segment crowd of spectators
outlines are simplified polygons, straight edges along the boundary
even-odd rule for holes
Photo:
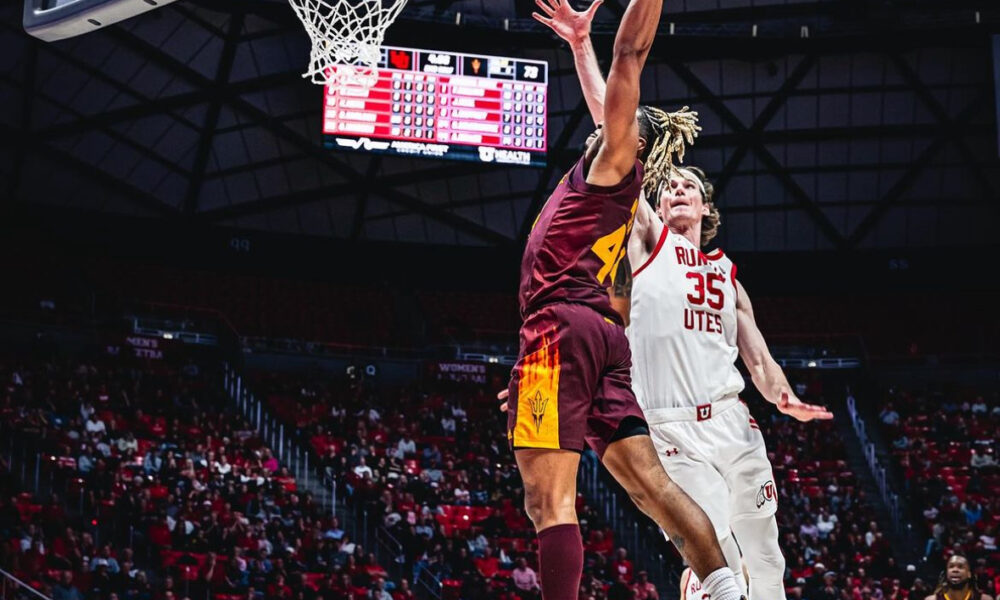
[[[889,591],[902,586],[903,571],[896,564],[889,542],[877,523],[872,507],[855,474],[848,469],[843,441],[834,422],[799,423],[779,415],[772,407],[762,406],[754,413],[771,415],[757,420],[764,433],[777,483],[779,502],[778,518],[782,549],[786,559],[786,589],[789,597],[807,600],[851,600],[865,598],[903,598]]]
[[[996,459],[1000,437],[1000,400],[997,396],[985,397],[977,393],[951,389],[948,393],[891,388],[885,393],[886,398],[878,418],[882,432],[891,445],[896,483],[901,487],[910,509],[910,518],[925,537],[924,559],[932,570],[941,570],[950,555],[957,553],[966,556],[983,589],[993,592],[1000,589],[1000,552],[997,545],[997,533],[1000,526],[1000,468]]]
[[[398,546],[397,558],[413,581],[439,581],[444,598],[538,598],[536,535],[523,510],[523,487],[505,437],[506,416],[500,413],[494,396],[485,385],[415,385],[409,388],[371,387],[360,381],[338,383],[322,377],[305,378],[260,373],[250,381],[259,394],[266,396],[269,408],[287,423],[295,424],[319,458],[325,474],[336,481],[354,510],[365,511]],[[585,547],[586,565],[581,597],[596,600],[636,597],[649,600],[659,597],[647,574],[634,566],[625,548],[616,545],[614,533],[597,510],[579,495],[577,505]]]
[[[238,600],[367,598],[405,600],[414,596],[405,582],[386,582],[385,572],[308,493],[297,490],[296,483],[252,429],[228,407],[218,375],[190,363],[181,367],[152,362],[134,368],[106,358],[77,363],[39,362],[27,365],[0,359],[0,422],[5,440],[18,460],[39,456],[39,491],[16,486],[13,477],[3,477],[0,495],[0,566],[56,600]]]
[[[410,600],[421,586],[439,591],[445,600],[538,600],[536,536],[522,509],[523,491],[492,390],[498,384],[425,383],[408,387],[373,386],[364,381],[257,372],[249,383],[274,414],[300,432],[302,442],[316,452],[318,470],[336,483],[350,518],[378,526],[382,561],[325,508],[305,492],[226,399],[218,373],[192,363],[129,365],[112,356],[81,362],[38,361],[22,364],[0,358],[0,424],[10,444],[27,444],[42,457],[38,488],[29,494],[2,462],[0,473],[0,565],[57,600],[240,600],[360,598]],[[856,476],[848,469],[844,444],[834,423],[798,424],[751,400],[769,448],[779,500],[779,521],[789,597],[807,600],[922,599],[932,587],[916,578],[914,569],[899,565]],[[897,393],[879,417],[895,446],[903,475],[928,527],[927,558],[933,562],[957,550],[969,556],[980,577],[993,577],[986,565],[997,563],[996,532],[1000,472],[993,457],[1000,408],[991,401],[948,402],[925,396]],[[579,496],[578,506],[587,562],[579,597],[588,600],[658,600],[659,594],[596,509]],[[817,378],[796,389],[805,399],[822,401],[822,381]]]
[[[349,385],[261,374],[254,383],[265,391],[272,410],[307,433],[308,442],[321,458],[324,471],[348,491],[352,502],[367,509],[400,544],[407,571],[417,578],[426,570],[463,598],[496,597],[515,591],[517,562],[534,567],[534,535],[520,508],[523,494],[504,436],[504,417],[498,413],[488,385],[448,391],[431,386],[376,391],[359,382]],[[780,496],[779,525],[787,561],[786,584],[790,597],[812,600],[908,597],[911,588],[922,590],[912,571],[899,566],[855,474],[848,469],[844,444],[835,423],[798,424],[761,402],[753,407],[768,444]],[[614,543],[613,535],[596,511],[581,500],[578,506],[587,547],[587,562],[581,598],[652,598],[645,574],[635,573],[626,552]],[[798,386],[800,395],[817,401],[822,397],[822,380],[817,377]]]

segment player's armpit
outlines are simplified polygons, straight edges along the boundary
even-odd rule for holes
[[[643,193],[640,197],[632,234],[641,240],[645,250],[651,252],[659,240],[664,225],[653,207],[656,203],[655,200],[651,202]]]
[[[612,286],[612,296],[619,297],[630,298],[632,290],[633,278],[631,266],[628,256],[624,256],[619,262]]]
[[[608,289],[612,307],[622,318],[625,325],[628,326],[630,321],[630,302],[632,290],[633,278],[631,266],[629,259],[626,255],[619,263],[616,272],[612,286]]]

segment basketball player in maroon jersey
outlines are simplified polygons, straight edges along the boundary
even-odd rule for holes
[[[660,21],[663,0],[631,0],[620,24],[607,83],[603,124],[588,139],[584,155],[561,181],[540,213],[528,239],[522,262],[519,301],[523,322],[520,334],[520,352],[509,387],[508,436],[524,481],[526,510],[538,533],[542,593],[545,600],[576,600],[583,566],[582,540],[575,510],[577,469],[584,444],[589,444],[642,511],[655,520],[669,535],[715,600],[738,600],[742,597],[704,512],[668,478],[659,461],[630,384],[630,354],[621,318],[611,305],[607,289],[613,285],[617,266],[625,255],[641,189],[644,166],[661,170],[682,134],[664,111],[639,106],[639,78]]]

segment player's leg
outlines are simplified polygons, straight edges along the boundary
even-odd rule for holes
[[[609,443],[602,459],[607,469],[624,488],[639,509],[655,521],[667,534],[693,570],[702,580],[705,592],[714,600],[738,600],[743,596],[732,570],[728,567],[711,522],[707,516],[681,488],[669,478],[661,465],[648,435],[635,435]]]
[[[743,552],[750,578],[750,599],[755,600],[767,600],[771,599],[782,600],[786,598],[784,584],[785,560],[779,545],[779,533],[776,517],[772,515],[762,518],[750,518],[742,519],[732,524],[737,539]]]
[[[732,531],[724,537],[719,539],[719,543],[726,560],[727,564],[734,573],[740,590],[743,592],[748,592],[748,582],[744,573],[743,562],[741,554],[741,549]]]
[[[535,527],[539,541],[539,570],[543,599],[548,600],[576,600],[583,567],[583,545],[575,509],[577,472],[580,456],[578,452],[564,450],[522,449],[516,451],[515,455],[525,488],[525,507],[528,515]]]
[[[746,581],[742,574],[740,550],[730,530],[729,495],[719,491],[727,489],[727,484],[719,471],[700,451],[712,448],[702,438],[705,429],[709,427],[710,423],[684,421],[662,421],[653,412],[648,415],[651,440],[658,457],[668,477],[690,496],[693,501],[706,513],[712,523],[728,566],[735,573],[741,590],[746,590]]]
[[[724,440],[717,465],[725,478],[730,490],[731,527],[740,546],[749,573],[751,600],[785,600],[784,582],[785,561],[779,545],[779,532],[775,517],[777,506],[777,490],[763,437],[746,408],[742,403],[713,419],[713,425],[724,426],[727,432],[719,437]]]
[[[522,356],[513,370],[508,415],[508,435],[525,485],[525,508],[538,533],[541,588],[544,600],[576,600],[583,564],[583,544],[575,511],[576,477],[595,385],[600,371],[597,362],[604,357],[596,356],[587,343],[587,321],[598,317],[588,308],[552,304],[529,317],[522,328]]]
[[[600,377],[587,428],[587,441],[596,451],[607,468],[629,494],[639,509],[652,518],[668,535],[703,583],[705,592],[714,600],[739,600],[743,595],[718,543],[715,529],[707,516],[678,485],[667,476],[651,440],[648,427],[631,387],[631,354],[623,329],[610,325],[601,329],[608,354],[607,368]]]

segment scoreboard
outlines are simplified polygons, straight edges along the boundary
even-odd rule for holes
[[[547,148],[548,65],[544,62],[474,54],[466,54],[383,46],[381,60],[376,68],[368,70],[346,65],[334,67],[330,83],[325,87],[323,129],[325,147],[331,149],[533,166],[545,165]]]

